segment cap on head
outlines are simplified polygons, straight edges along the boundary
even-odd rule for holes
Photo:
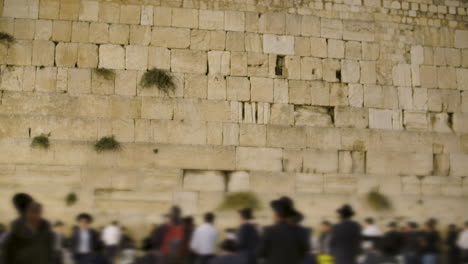
[[[346,219],[353,217],[355,214],[354,210],[353,209],[350,205],[346,204],[337,210],[337,212],[341,218]]]
[[[29,194],[25,193],[18,193],[13,196],[12,201],[14,206],[18,212],[18,213],[23,214],[24,214],[26,210],[30,203],[31,203],[35,200]]]
[[[205,214],[204,217],[205,222],[209,223],[213,223],[215,219],[215,215],[213,213],[209,212]]]
[[[239,210],[239,213],[243,219],[250,220],[254,218],[252,209],[250,208],[246,208]]]
[[[281,198],[277,200],[273,200],[270,204],[270,205],[272,209],[275,213],[278,216],[282,218],[289,218],[294,216],[295,215],[295,211],[293,207],[290,205],[292,204],[290,198],[289,200],[287,199]]]

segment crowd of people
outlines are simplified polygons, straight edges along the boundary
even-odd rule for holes
[[[381,230],[374,222],[373,218],[366,218],[362,226],[353,219],[355,212],[351,206],[344,205],[336,211],[340,221],[334,223],[323,221],[317,233],[302,225],[303,216],[295,207],[292,199],[285,197],[272,201],[270,205],[274,213],[274,220],[271,226],[260,228],[255,222],[253,211],[248,207],[239,211],[240,224],[238,228],[225,230],[225,234],[220,234],[215,223],[216,215],[208,211],[203,217],[204,223],[196,227],[193,218],[189,216],[184,217],[180,208],[174,205],[161,224],[155,225],[138,249],[124,228],[116,220],[98,231],[92,227],[93,218],[90,214],[82,213],[76,217],[77,224],[73,229],[70,236],[65,235],[63,223],[57,222],[51,226],[42,216],[42,205],[29,195],[21,192],[13,197],[13,204],[19,215],[12,223],[9,229],[0,224],[0,264],[7,264],[168,264],[358,264],[468,264],[468,221],[460,231],[454,224],[449,226],[444,238],[439,231],[437,219],[428,219],[421,228],[415,221],[401,226],[394,222],[389,223],[385,230]]]

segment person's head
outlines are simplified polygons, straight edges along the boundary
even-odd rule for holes
[[[332,228],[332,224],[328,221],[323,221],[321,224],[321,231],[322,233],[326,233],[330,232]]]
[[[183,220],[184,225],[187,226],[191,227],[194,226],[194,220],[192,216],[186,216],[188,217],[184,217]]]
[[[27,207],[25,212],[24,215],[27,221],[33,223],[38,223],[42,218],[42,205],[36,202],[31,202]]]
[[[85,229],[89,228],[90,224],[92,223],[93,219],[91,215],[86,213],[80,213],[76,218],[77,221],[80,228]]]
[[[25,213],[30,203],[31,203],[35,200],[28,194],[24,193],[18,193],[14,195],[12,199],[12,202],[19,215],[23,216]]]
[[[426,229],[428,229],[430,231],[434,231],[436,229],[437,225],[437,220],[433,218],[430,218],[430,219],[426,221],[425,225]]]
[[[254,218],[252,209],[250,208],[245,208],[241,210],[239,210],[239,214],[242,222],[244,222],[252,220]]]
[[[209,212],[207,213],[205,213],[204,218],[205,223],[213,224],[215,220],[215,215],[213,213]]]
[[[409,231],[414,231],[418,230],[419,226],[416,222],[409,222],[407,225],[408,232]]]
[[[169,214],[170,220],[174,222],[179,221],[181,218],[182,212],[180,208],[181,207],[176,206],[172,206]]]
[[[338,216],[339,214],[340,219],[344,220],[352,218],[355,214],[354,210],[353,209],[350,205],[346,204],[345,204],[337,210]]]
[[[395,222],[389,222],[387,226],[389,230],[395,231],[398,230],[398,224]]]
[[[458,229],[456,225],[452,223],[453,224],[449,224],[448,227],[448,231],[451,232],[456,232]]]
[[[111,225],[116,226],[120,225],[119,224],[119,222],[115,220],[111,222]]]
[[[62,233],[63,231],[63,226],[64,226],[63,222],[59,221],[58,221],[54,223],[53,226],[53,230],[57,233]]]
[[[225,254],[236,254],[238,251],[238,246],[236,241],[232,239],[225,239],[221,244],[221,248]]]
[[[364,219],[365,225],[369,226],[374,224],[374,219],[370,217],[366,218],[365,221]]]
[[[295,209],[291,206],[293,205],[292,200],[287,197],[284,197],[277,200],[273,200],[270,204],[275,216],[275,221],[280,222],[286,221],[289,222],[295,214]]]

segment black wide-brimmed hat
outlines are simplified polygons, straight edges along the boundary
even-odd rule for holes
[[[275,213],[281,217],[287,218],[292,217],[295,215],[295,211],[290,202],[284,199],[281,198],[277,200],[273,200],[270,204],[271,207]]]
[[[346,204],[345,204],[337,210],[337,213],[343,218],[349,218],[355,215],[355,213],[353,209],[350,205]]]
[[[302,222],[304,218],[304,215],[300,212],[295,209],[294,208],[293,215],[291,217],[292,222],[298,224]]]
[[[90,214],[86,213],[83,213],[79,214],[76,218],[77,221],[84,220],[85,220],[89,223],[91,223],[93,221],[93,217]]]
[[[249,220],[254,218],[252,209],[250,208],[245,208],[240,210],[239,209],[239,214],[240,214],[242,218]]]

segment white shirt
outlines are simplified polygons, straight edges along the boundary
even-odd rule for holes
[[[374,225],[370,225],[370,226],[365,227],[362,232],[362,235],[368,237],[380,237],[384,234],[383,233],[378,227]],[[374,246],[372,241],[365,241],[361,244],[364,249],[369,249],[374,247],[372,246]]]
[[[80,236],[78,248],[78,253],[88,253],[91,251],[90,248],[90,234],[89,230],[85,229],[79,229],[79,238]]]
[[[465,228],[463,232],[461,232],[459,236],[457,241],[457,245],[462,249],[464,250],[468,250],[468,229]]]
[[[121,231],[119,227],[114,225],[109,225],[111,226],[107,226],[103,231],[101,237],[102,240],[106,246],[114,246],[119,244],[121,239]]]
[[[197,227],[192,237],[190,244],[190,248],[196,253],[200,255],[214,255],[216,250],[217,236],[218,236],[217,231],[212,224],[205,223]]]

